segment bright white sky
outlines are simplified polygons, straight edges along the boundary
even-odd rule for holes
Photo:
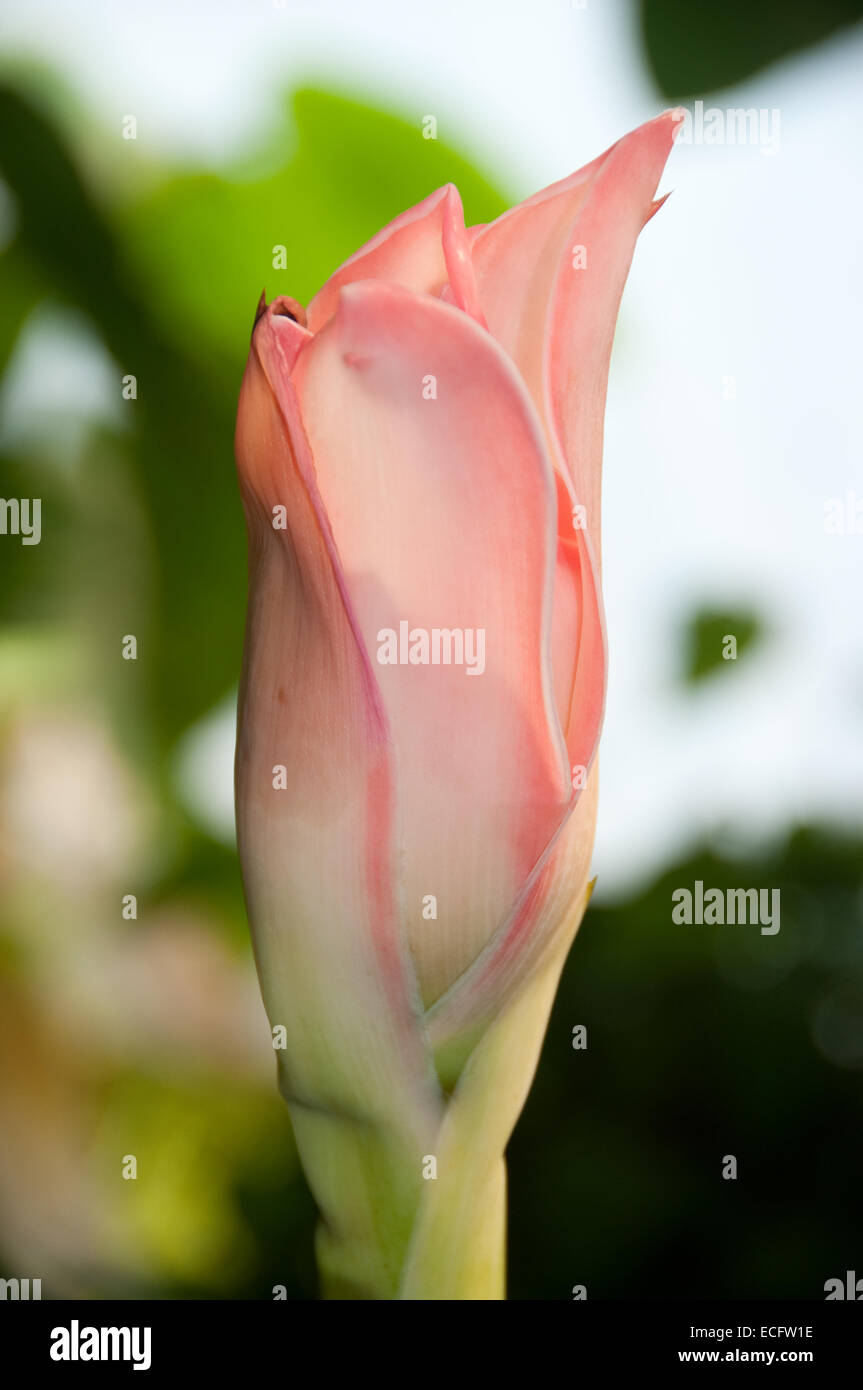
[[[615,895],[636,878],[684,852],[703,830],[722,826],[742,845],[819,815],[863,822],[863,535],[825,535],[824,502],[852,490],[863,504],[860,325],[863,321],[863,192],[859,143],[863,121],[863,31],[706,100],[708,105],[780,109],[780,149],[677,146],[663,185],[676,193],[642,237],[624,301],[625,332],[615,356],[608,404],[604,512],[605,579],[611,651],[609,702],[601,756],[602,796],[596,864],[600,893]],[[396,0],[288,0],[284,8],[267,1],[161,0],[139,3],[6,0],[0,19],[3,52],[33,54],[59,65],[106,120],[137,114],[140,140],[216,162],[268,124],[281,90],[295,79],[317,78],[417,117],[435,113],[441,134],[524,195],[569,172],[664,105],[651,88],[630,7],[619,0],[590,0],[583,10],[564,0],[435,0],[433,6]],[[752,662],[728,663],[700,693],[681,692],[676,679],[678,623],[697,601],[751,600],[773,622],[774,638]],[[186,749],[195,796],[224,827],[230,824],[231,714]],[[723,399],[723,379],[734,378],[735,399]]]

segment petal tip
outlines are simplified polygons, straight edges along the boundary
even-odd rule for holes
[[[306,312],[303,306],[296,300],[289,296],[280,295],[275,298],[269,306],[269,311],[272,317],[286,318],[305,328],[307,324]]]
[[[644,226],[654,217],[670,197],[673,190],[669,190],[667,193],[652,202],[645,218]]]

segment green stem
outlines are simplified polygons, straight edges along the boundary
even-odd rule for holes
[[[588,895],[574,911],[569,932],[562,933],[542,963],[472,1045],[441,1119],[422,1121],[423,1131],[398,1129],[397,1122],[373,1125],[302,1107],[292,1107],[294,1128],[301,1159],[322,1215],[317,1247],[324,1297],[340,1299],[450,1301],[497,1301],[505,1298],[506,1176],[504,1153],[532,1082],[560,973]]]
[[[323,1298],[345,1300],[499,1300],[505,1297],[506,1182],[504,1161],[474,1163],[474,1151],[469,1145],[461,1155],[461,1173],[450,1151],[434,1177],[429,1159],[437,1160],[435,1139],[420,1145],[388,1132],[293,1108],[294,1129],[303,1164],[322,1215],[315,1243]]]

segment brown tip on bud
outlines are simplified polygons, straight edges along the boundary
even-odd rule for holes
[[[267,307],[265,290],[263,289],[256,309],[253,327],[253,332],[259,321],[266,311]]]
[[[278,296],[272,302],[270,309],[273,315],[288,317],[303,327],[307,326],[306,312],[303,306],[293,298],[286,296]]]

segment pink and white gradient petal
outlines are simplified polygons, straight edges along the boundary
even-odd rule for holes
[[[465,666],[377,665],[377,675],[395,746],[405,902],[410,943],[427,1002],[433,1001],[469,966],[503,920],[571,803],[569,760],[554,701],[551,661],[551,606],[556,547],[556,487],[537,414],[516,371],[499,345],[469,317],[439,300],[378,282],[363,282],[344,289],[335,318],[303,351],[293,372],[321,491],[369,655],[374,660],[380,633],[406,620],[412,629],[484,630],[485,672],[470,676]],[[437,898],[437,920],[423,918],[425,896]],[[422,386],[433,378],[437,397],[427,399]]]
[[[312,339],[302,327],[278,312],[278,302],[259,317],[241,394],[236,439],[240,484],[250,532],[250,602],[238,725],[236,768],[239,846],[264,1000],[272,1023],[287,1029],[287,1046],[277,1053],[287,1099],[336,1114],[356,1114],[425,1133],[438,1104],[437,1090],[423,1039],[422,1020],[398,893],[394,759],[388,720],[363,642],[320,494],[289,373]],[[286,526],[274,525],[274,509],[285,508]]]

